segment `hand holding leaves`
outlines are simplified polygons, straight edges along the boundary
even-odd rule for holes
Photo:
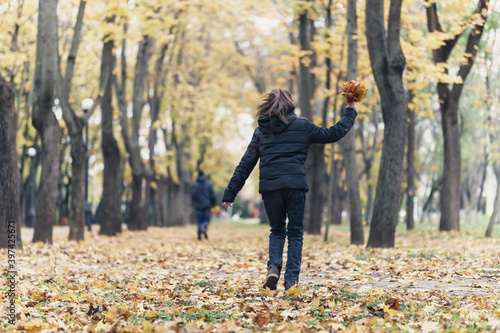
[[[366,94],[368,90],[365,85],[353,80],[349,82],[344,83],[341,89],[341,93],[346,99],[347,104],[348,106],[354,102],[361,102],[366,96]]]

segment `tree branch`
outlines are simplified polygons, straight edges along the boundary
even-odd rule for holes
[[[452,88],[450,97],[458,99],[462,91],[464,83],[474,63],[479,43],[484,30],[484,26],[486,22],[488,13],[489,0],[478,0],[478,7],[476,12],[481,16],[481,20],[473,26],[469,36],[465,52],[467,58],[467,62],[461,66],[458,72],[458,76],[462,78],[462,83],[455,83]]]
[[[71,86],[71,82],[73,78],[74,74],[74,69],[80,38],[86,2],[85,0],[81,0],[77,16],[77,20],[74,27],[74,31],[71,46],[70,51],[68,55],[65,74],[62,85],[60,93],[60,98],[64,99],[69,101],[69,98]]]
[[[401,15],[401,10],[402,0],[391,0],[390,5],[388,21],[387,42],[388,55],[388,59],[392,68],[401,73],[404,69],[405,65],[405,58],[402,49],[400,39]]]
[[[84,14],[86,2],[85,0],[81,0],[74,29],[70,51],[67,60],[65,76],[63,77],[61,72],[60,61],[58,61],[57,68],[58,73],[57,86],[57,95],[60,101],[60,105],[62,110],[64,120],[70,133],[74,133],[81,128],[80,120],[72,109],[69,101],[72,79],[74,75],[74,67],[77,54]]]

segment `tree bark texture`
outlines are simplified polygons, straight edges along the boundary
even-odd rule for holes
[[[0,76],[0,248],[8,248],[10,239],[10,245],[15,239],[16,248],[22,249],[21,234],[20,188],[20,177],[18,167],[18,160],[16,142],[16,133],[17,127],[14,106],[14,95],[11,86],[1,74]],[[14,233],[8,233],[14,228]],[[13,220],[14,224],[8,222]],[[10,235],[15,235],[14,239]]]
[[[368,137],[365,138],[364,123],[361,119],[359,122],[359,130],[360,134],[361,144],[364,166],[364,172],[366,177],[367,187],[367,199],[365,211],[365,218],[367,225],[370,225],[373,212],[373,187],[371,178],[373,162],[376,149],[378,132],[378,121],[374,110],[371,115],[372,121],[372,125],[374,126],[375,130],[373,134],[373,141],[371,147],[370,154],[368,151]]]
[[[440,198],[441,214],[439,230],[443,231],[460,230],[459,218],[460,208],[461,154],[460,139],[460,132],[458,116],[459,100],[463,89],[463,85],[474,63],[479,42],[484,30],[484,23],[487,19],[489,0],[479,0],[476,12],[480,14],[484,22],[475,24],[471,29],[466,46],[465,53],[469,55],[466,62],[460,66],[457,76],[462,79],[462,83],[456,83],[451,86],[444,82],[438,82],[437,88],[439,97],[444,144],[444,156],[443,183]],[[433,50],[433,59],[436,64],[442,64],[447,62],[452,51],[463,32],[443,42],[445,43],[437,49]],[[444,32],[439,20],[436,3],[427,5],[427,23],[429,32]]]
[[[85,201],[85,176],[86,150],[82,134],[82,130],[81,128],[74,133],[70,134],[71,140],[72,173],[71,178],[72,180],[71,195],[70,199],[71,203],[68,222],[70,230],[69,235],[69,240],[80,241],[84,239],[85,219],[85,212],[84,207]]]
[[[342,200],[341,200],[343,193],[341,186],[340,188],[341,166],[339,161],[333,161],[332,171],[331,172],[333,175],[333,182],[331,194],[332,198],[331,206],[329,208],[332,212],[330,216],[331,218],[329,222],[334,225],[342,225]]]
[[[103,190],[99,222],[101,226],[100,234],[105,235],[115,235],[121,231],[122,218],[121,211],[121,197],[120,168],[121,154],[113,132],[113,117],[112,94],[112,80],[108,79],[115,67],[115,58],[113,54],[114,40],[105,40],[103,46],[103,50],[100,79],[101,89],[104,88],[104,93],[101,101],[102,117],[102,148],[104,160],[103,185]]]
[[[311,234],[317,235],[321,234],[321,227],[323,223],[324,194],[325,188],[325,178],[326,166],[324,162],[324,144],[313,144],[309,150],[308,159],[309,163],[305,162],[308,166],[307,173],[308,182],[310,189],[307,202],[308,204],[307,214],[305,224],[305,231]]]
[[[346,180],[349,198],[349,208],[351,239],[351,244],[364,244],[364,237],[360,195],[359,191],[358,168],[356,160],[356,149],[355,142],[356,134],[353,128],[340,142],[344,158],[346,173]],[[357,29],[356,0],[348,0],[347,7],[347,24],[348,46],[347,75],[347,81],[356,80],[358,75],[358,54]]]
[[[130,205],[130,213],[128,226],[129,230],[147,230],[148,208],[147,196],[145,191],[147,184],[147,177],[145,167],[140,154],[141,147],[139,145],[139,134],[140,124],[143,108],[145,104],[145,94],[149,63],[154,49],[155,41],[153,37],[144,36],[139,46],[135,69],[135,74],[133,91],[132,112],[132,129],[130,139],[125,145],[129,154],[129,162],[132,169],[132,199]],[[128,132],[128,126],[121,129]],[[122,77],[123,81],[127,77]],[[129,136],[124,136],[125,140]]]
[[[192,209],[185,204],[189,202],[189,195],[186,190],[186,185],[182,184],[176,184],[171,182],[169,189],[169,212],[167,221],[167,225],[170,226],[187,225],[190,221],[190,214]]]
[[[58,181],[59,177],[60,133],[59,123],[52,111],[57,75],[57,27],[58,23],[57,16],[57,0],[40,0],[39,5],[36,65],[34,84],[36,103],[33,112],[32,123],[40,135],[42,144],[42,155],[41,159],[42,167],[36,201],[36,221],[33,238],[33,242],[39,241],[52,243],[52,234],[55,217]]]
[[[476,204],[476,208],[477,212],[481,214],[483,205],[482,204],[482,199],[484,191],[484,187],[486,180],[488,167],[489,165],[489,154],[488,147],[485,147],[484,155],[484,159],[482,165],[482,174],[480,183],[479,192]]]
[[[63,114],[63,118],[66,124],[71,141],[72,172],[71,203],[69,215],[69,240],[73,240],[80,241],[84,239],[85,219],[85,181],[86,159],[87,152],[83,140],[83,130],[85,122],[75,114],[70,105],[70,93],[75,64],[80,38],[86,1],[81,0],[76,22],[74,28],[71,46],[67,60],[64,78],[58,66],[58,87],[57,95],[60,101]]]
[[[299,15],[299,39],[301,50],[310,53],[300,58],[300,66],[299,71],[300,71],[299,94],[299,105],[302,116],[312,121],[312,111],[311,102],[313,98],[313,77],[311,73],[311,69],[308,63],[311,57],[311,50],[310,43],[312,39],[310,20],[307,9]],[[307,0],[309,3],[311,0]]]
[[[150,194],[153,210],[154,226],[166,226],[166,209],[167,205],[166,198],[166,191],[167,181],[165,177],[157,174],[155,161],[156,155],[155,149],[157,142],[157,134],[158,128],[157,123],[159,118],[160,110],[165,89],[165,78],[168,72],[168,67],[164,70],[164,65],[166,54],[170,46],[170,42],[166,42],[160,49],[160,55],[156,61],[153,86],[153,96],[151,96],[149,101],[150,107],[151,121],[149,137],[149,149],[150,153],[149,166],[151,173],[151,178],[154,182],[156,186],[150,186]],[[169,33],[172,34],[174,27],[173,25],[170,29]],[[171,62],[173,57],[170,57]]]
[[[406,214],[406,222],[408,230],[414,230],[414,208],[415,186],[415,174],[416,176],[415,167],[415,120],[416,116],[414,112],[408,108],[407,110],[408,114],[407,144],[407,191]],[[410,97],[412,94],[410,91]]]
[[[306,163],[307,177],[308,183],[310,187],[306,202],[306,209],[304,225],[304,230],[309,233],[314,234],[321,234],[322,217],[324,202],[323,188],[325,171],[324,158],[324,145],[312,145],[310,149]],[[314,55],[310,45],[314,31],[314,23],[311,19],[307,9],[299,17],[299,40],[302,51],[309,53],[300,58],[299,104],[301,115],[313,121],[312,105],[314,98],[314,77],[311,68],[314,59]]]
[[[385,126],[380,168],[374,203],[374,208],[367,247],[394,247],[396,226],[398,221],[400,202],[399,202],[405,143],[406,117],[406,97],[402,79],[402,75],[405,65],[405,58],[401,48],[400,39],[401,9],[402,0],[391,0],[389,12],[387,35],[384,20],[384,0],[366,0],[366,33],[369,53],[372,70],[380,94],[383,118]]]

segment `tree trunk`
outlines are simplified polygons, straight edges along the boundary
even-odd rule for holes
[[[64,211],[63,210],[63,200],[64,202],[63,195],[63,179],[67,174],[69,178],[68,171],[68,163],[66,163],[66,170],[63,172],[64,161],[66,156],[66,151],[70,140],[66,139],[65,131],[64,127],[61,131],[61,136],[64,142],[61,150],[59,166],[60,169],[60,173],[58,181],[58,188],[57,201],[56,205],[58,213],[57,217],[56,224],[60,225],[62,221],[61,221],[63,216],[69,217],[67,215],[63,215]]]
[[[151,193],[152,198],[154,219],[154,225],[160,227],[166,226],[166,207],[167,205],[165,196],[166,192],[165,179],[161,175],[156,182],[157,185],[155,189],[152,189],[152,195]]]
[[[459,230],[460,196],[460,190],[461,158],[460,139],[458,119],[458,104],[452,103],[456,105],[442,108],[442,122],[444,145],[443,183],[440,198],[441,216],[439,230],[442,231]]]
[[[15,241],[15,247],[22,250],[21,233],[20,188],[20,177],[18,167],[18,160],[16,142],[16,135],[17,127],[14,106],[14,97],[11,86],[1,74],[0,76],[0,248],[7,248]],[[10,235],[14,234],[14,240]]]
[[[366,210],[365,217],[367,225],[371,225],[371,221],[373,213],[373,185],[369,184],[367,188],[367,195]],[[369,173],[366,174],[369,175]]]
[[[78,117],[72,109],[70,103],[70,95],[75,63],[80,39],[80,35],[82,27],[86,1],[81,0],[80,3],[69,53],[67,58],[65,74],[63,78],[60,66],[58,69],[58,85],[57,94],[62,110],[64,120],[68,129],[71,140],[72,172],[71,205],[69,216],[69,225],[70,229],[69,236],[69,240],[73,240],[80,241],[84,239],[85,217],[85,181],[86,159],[87,152],[83,140],[83,136],[82,132],[86,121]],[[91,109],[86,111],[90,113]],[[86,119],[91,115],[89,114]]]
[[[323,220],[324,195],[325,173],[326,170],[324,160],[324,145],[315,144],[311,145],[307,161],[306,163],[308,167],[307,172],[308,183],[310,187],[310,190],[308,194],[308,213],[306,217],[305,231],[311,234],[317,235],[321,234],[321,228]]]
[[[355,143],[356,133],[352,129],[340,142],[344,158],[346,173],[346,180],[349,198],[349,208],[351,239],[351,244],[364,244],[364,237],[360,195],[359,191],[358,168],[356,160],[356,148]],[[348,46],[347,77],[347,81],[356,80],[358,75],[358,63],[357,25],[356,4],[356,0],[348,0],[347,9],[347,24]]]
[[[60,194],[61,198],[61,202],[59,208],[59,210],[60,222],[63,216],[64,217],[68,218],[69,214],[69,210],[70,184],[70,179],[71,177],[69,173],[69,163],[66,163],[64,174],[61,181],[61,192]],[[68,179],[68,183],[64,183],[64,178]],[[64,190],[64,196],[62,193]]]
[[[71,140],[72,174],[71,203],[69,215],[69,226],[70,230],[69,235],[69,240],[80,241],[84,239],[85,219],[85,213],[84,209],[85,199],[85,172],[86,152],[86,148],[83,141],[82,128],[74,133],[71,133]]]
[[[486,179],[487,175],[487,171],[489,163],[489,154],[488,149],[489,148],[485,147],[484,157],[482,174],[478,197],[477,199],[476,208],[477,212],[481,215],[478,216],[481,216],[482,212],[482,199],[484,191],[484,186]]]
[[[395,241],[395,232],[399,215],[399,200],[405,143],[406,117],[406,97],[402,79],[402,75],[405,65],[405,59],[400,42],[401,6],[402,0],[391,0],[389,12],[387,35],[385,30],[384,17],[384,0],[366,0],[366,33],[370,58],[372,69],[381,99],[381,103],[384,122],[384,136],[380,167],[374,203],[374,209],[367,247],[394,247]]]
[[[146,184],[145,179],[142,175],[132,174],[132,198],[130,204],[130,211],[128,229],[131,230],[143,230],[147,229],[147,209],[145,190]],[[144,221],[146,221],[146,223],[144,226]]]
[[[121,231],[122,218],[121,211],[121,195],[120,172],[120,166],[121,154],[117,142],[114,137],[113,130],[112,81],[108,79],[114,69],[115,63],[115,59],[113,53],[114,41],[105,39],[103,50],[101,69],[101,89],[104,85],[104,94],[101,102],[102,116],[102,147],[104,160],[103,183],[103,191],[101,205],[101,211],[99,221],[101,227],[99,234],[114,236]]]
[[[483,20],[476,22],[470,31],[465,51],[468,55],[466,62],[462,63],[456,76],[462,81],[451,86],[447,83],[438,81],[437,88],[439,97],[444,144],[443,184],[440,197],[441,214],[439,230],[444,231],[459,230],[461,162],[460,131],[458,117],[459,100],[462,92],[464,83],[474,63],[477,52],[479,42],[483,33],[488,13],[489,0],[478,0],[476,13],[480,15]],[[468,29],[463,28],[461,32],[444,41],[438,49],[433,50],[433,59],[436,64],[446,65],[452,51],[462,33]],[[444,31],[439,20],[436,3],[426,4],[428,32],[432,33],[436,32],[440,33]],[[443,73],[448,73],[446,68]]]
[[[185,225],[189,224],[189,220],[191,209],[186,206],[185,190],[183,184],[179,185],[180,184],[171,183],[170,188],[169,205],[168,212],[169,210],[168,218],[167,222],[168,226],[172,226]]]
[[[363,222],[361,208],[361,202],[359,190],[358,169],[356,160],[355,137],[355,133],[352,129],[341,141],[341,145],[343,153],[346,172],[346,178],[349,200],[349,214],[350,220],[351,244],[364,244]]]
[[[41,159],[42,165],[39,188],[37,192],[36,205],[36,221],[33,238],[33,242],[39,241],[52,243],[52,234],[55,218],[58,178],[59,178],[60,132],[59,124],[52,110],[55,93],[57,70],[57,27],[58,23],[57,16],[57,0],[39,1],[38,30],[37,43],[36,66],[34,84],[36,102],[32,117],[32,123],[40,135],[42,144],[42,155]]]
[[[149,187],[150,194],[149,194],[151,202],[153,218],[153,225],[156,226],[161,226],[161,215],[160,210],[161,208],[158,203],[159,201],[159,194],[157,190],[158,188],[158,181],[154,182],[156,183],[155,188],[151,187]]]
[[[341,200],[342,194],[342,189],[340,188],[341,166],[339,166],[339,161],[333,160],[332,164],[333,162],[331,174],[333,174],[333,182],[331,194],[332,198],[331,206],[328,208],[332,211],[331,216],[329,223],[336,225],[342,225],[342,204]]]
[[[497,190],[496,197],[495,199],[493,212],[489,222],[485,237],[492,237],[493,228],[495,223],[497,223],[500,219],[500,166],[497,162],[493,166],[493,167],[497,181]]]
[[[373,141],[371,145],[371,150],[368,154],[368,140],[364,136],[364,123],[361,119],[359,122],[359,130],[360,134],[361,144],[363,159],[365,166],[364,172],[366,177],[367,187],[367,198],[365,214],[365,220],[367,225],[370,225],[373,212],[373,187],[371,178],[372,168],[376,147],[377,142],[378,128],[378,122],[375,110],[373,110],[371,117],[373,125],[375,129],[373,136]]]
[[[310,66],[307,64],[310,59],[311,55],[309,54],[301,57],[300,60],[300,72],[299,95],[299,104],[301,116],[306,118],[312,121],[312,109],[311,102],[313,98],[313,86],[314,84]],[[301,50],[304,52],[311,52],[310,43],[312,39],[310,28],[310,20],[307,9],[299,15],[299,38]],[[307,0],[309,3],[311,0]]]
[[[150,186],[150,195],[153,208],[153,217],[155,226],[166,226],[166,180],[163,175],[157,175],[156,166],[155,162],[156,154],[155,148],[157,143],[158,120],[161,106],[165,90],[165,86],[166,82],[165,78],[168,72],[168,66],[164,71],[164,62],[166,54],[170,46],[170,42],[166,42],[161,48],[159,57],[156,61],[153,85],[153,96],[150,96],[149,105],[150,103],[151,126],[150,124],[149,149],[150,153],[149,166],[151,173],[151,177],[157,186]],[[169,30],[169,34],[172,34],[175,26],[172,26]],[[170,57],[170,63],[173,57]]]
[[[325,168],[324,165],[324,145],[312,145],[306,162],[307,178],[310,189],[308,193],[304,226],[305,231],[312,234],[320,234],[321,230],[323,207],[323,189]],[[311,70],[313,56],[310,45],[313,35],[313,22],[310,17],[307,9],[299,16],[299,38],[301,50],[310,53],[301,57],[300,62],[299,104],[301,115],[313,121],[312,103],[314,98],[314,77]]]
[[[407,108],[408,116],[407,144],[407,191],[406,222],[408,230],[414,230],[414,208],[415,186],[415,112]],[[410,91],[410,101],[413,94]]]
[[[146,201],[145,189],[147,185],[147,178],[145,167],[140,154],[139,133],[142,111],[145,104],[145,97],[146,83],[148,72],[148,67],[153,51],[155,41],[153,37],[144,36],[139,46],[136,61],[134,82],[132,108],[132,127],[131,136],[129,139],[128,122],[126,115],[122,115],[122,132],[126,133],[123,137],[125,141],[125,146],[129,155],[129,162],[132,169],[132,198],[130,208],[130,213],[128,226],[129,230],[142,230],[147,229],[148,209],[148,204]],[[126,81],[126,76],[121,78]]]
[[[335,159],[335,146],[336,145],[332,144],[332,152],[330,168],[329,176],[328,193],[328,198],[327,205],[328,209],[326,226],[325,230],[324,241],[327,242],[329,235],[329,228],[330,224],[340,224],[341,222],[341,214],[339,219],[340,223],[333,223],[333,221],[337,222],[337,217],[333,215],[338,212],[338,208],[337,208],[340,203],[339,197],[337,195],[338,179],[338,171],[337,162]]]
[[[20,166],[21,164],[20,173],[20,193],[21,215],[21,221],[25,221],[25,215],[26,195],[28,187],[28,181],[24,181],[24,170],[26,162],[27,150],[28,148],[26,143],[29,142],[29,131],[30,115],[29,111],[31,106],[30,103],[32,95],[32,88],[29,93],[25,95],[25,104],[24,106],[26,122],[25,122],[23,134],[24,143],[22,149],[22,154],[20,160]],[[29,76],[30,61],[25,62],[26,75]],[[36,136],[34,142],[35,146],[38,139],[38,136]],[[21,99],[21,96],[18,98]]]

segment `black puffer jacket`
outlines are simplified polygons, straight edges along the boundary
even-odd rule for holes
[[[216,197],[212,186],[210,182],[206,179],[204,175],[199,175],[196,181],[193,185],[191,191],[191,196],[193,207],[198,210],[207,209],[212,207],[216,205]]]
[[[236,196],[241,189],[260,157],[260,173],[259,192],[263,193],[281,190],[309,190],[306,179],[305,162],[310,144],[315,143],[327,143],[336,142],[346,135],[353,126],[357,113],[353,108],[346,108],[343,116],[338,123],[329,128],[318,127],[306,118],[298,117],[293,112],[286,115],[288,124],[277,118],[268,118],[258,119],[259,126],[255,130],[251,141],[245,153],[235,171],[223,196],[222,202],[234,202]]]

